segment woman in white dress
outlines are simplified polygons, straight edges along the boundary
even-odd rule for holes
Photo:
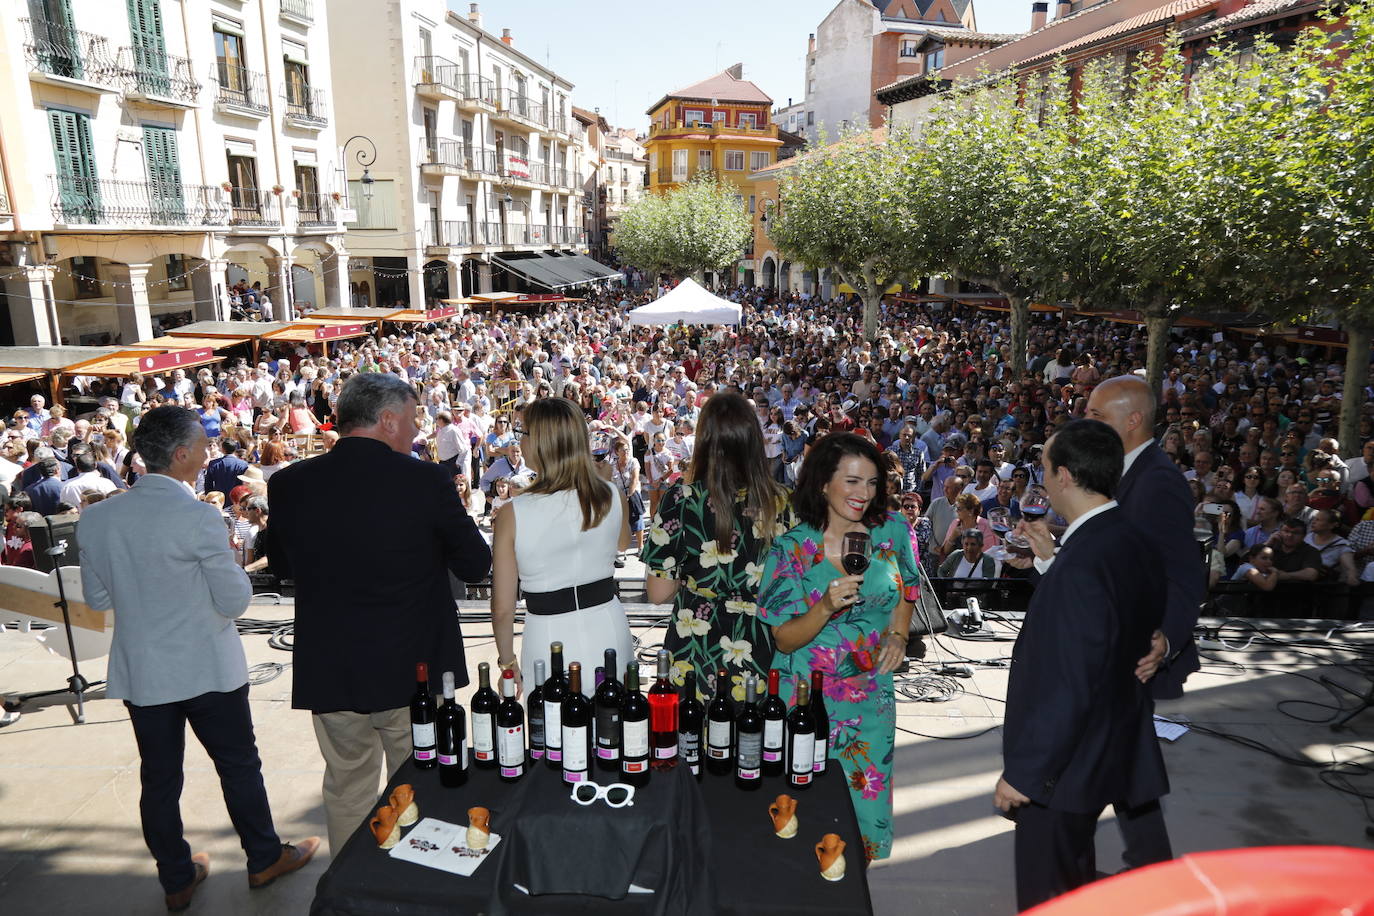
[[[550,643],[563,642],[565,663],[579,662],[588,673],[602,662],[605,648],[615,648],[620,664],[631,660],[632,643],[625,613],[616,593],[613,572],[617,553],[631,543],[625,503],[621,490],[607,479],[610,468],[593,460],[584,413],[573,402],[560,398],[541,398],[526,406],[521,440],[527,462],[537,473],[536,481],[496,513],[493,524],[493,583],[491,608],[500,668],[515,671],[517,690],[522,690],[522,671],[532,671],[536,659],[548,664]],[[524,591],[526,615],[519,657],[515,653],[513,628],[518,584]]]

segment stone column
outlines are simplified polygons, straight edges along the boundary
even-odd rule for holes
[[[220,321],[229,320],[227,268],[229,261],[222,259],[207,259],[200,268],[192,273],[192,289],[195,297],[194,316],[197,321]]]
[[[456,260],[450,259],[446,260],[449,298],[458,299],[464,298],[462,283],[461,258]]]
[[[147,263],[135,264],[110,263],[109,267],[115,284],[116,311],[121,345],[129,346],[137,342],[150,339],[154,336],[152,326],[146,280],[147,275],[152,265]]]
[[[10,315],[15,346],[53,346],[61,341],[54,339],[54,321],[50,320],[50,316],[47,293],[53,272],[52,268],[44,265],[32,265],[13,268],[4,282]]]
[[[273,321],[289,321],[295,318],[294,304],[291,293],[291,274],[292,259],[288,257],[263,257],[268,279],[266,287],[273,306]]]
[[[488,293],[493,292],[492,275],[492,267],[489,261],[483,260],[480,264],[478,271],[478,290],[475,292]]]
[[[418,255],[411,255],[407,257],[408,276],[407,277],[409,309],[427,309],[424,277],[422,269],[425,263],[425,259],[422,253]],[[390,307],[393,303],[380,303],[385,307]]]
[[[324,291],[324,307],[329,310],[348,309],[352,308],[348,267],[348,251],[335,250],[334,254],[320,257],[322,280]]]

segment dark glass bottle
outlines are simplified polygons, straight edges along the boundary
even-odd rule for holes
[[[650,704],[639,688],[638,666],[632,661],[627,667],[625,676],[626,690],[621,714],[622,738],[621,779],[628,784],[638,786],[646,785],[649,777],[650,743]]]
[[[567,677],[564,673],[563,654],[563,643],[553,642],[550,648],[550,674],[544,685],[544,706],[546,762],[551,769],[561,771],[562,752],[561,729],[561,709],[563,700],[567,697],[569,684]]]
[[[722,669],[717,672],[717,681],[715,694],[707,709],[707,770],[714,775],[728,775],[732,770],[732,755],[734,727],[734,713],[733,704],[729,696],[730,680],[727,671]]]
[[[830,723],[823,696],[824,672],[814,670],[811,675],[810,707],[816,735],[814,764],[813,769],[818,778],[825,773],[827,765],[828,746]]]
[[[515,782],[524,775],[526,763],[525,726],[524,711],[517,699],[513,670],[504,671],[501,682],[502,698],[496,714],[496,727],[497,755],[500,779],[507,782]]]
[[[748,675],[745,682],[745,700],[735,721],[736,738],[735,757],[735,781],[737,788],[747,791],[757,790],[761,783],[762,748],[764,720],[756,702],[756,676]]]
[[[705,708],[696,695],[696,674],[694,670],[688,670],[685,674],[685,683],[678,707],[679,750],[683,761],[690,769],[693,775],[699,779],[702,773],[702,731],[705,718]]]
[[[621,739],[621,714],[626,692],[616,677],[617,668],[616,649],[605,649],[604,678],[598,686],[593,699],[596,731],[595,740],[596,766],[599,771],[616,774],[620,773]]]
[[[544,684],[546,673],[545,662],[541,659],[534,662],[534,671],[535,687],[527,697],[527,711],[530,755],[533,760],[541,760],[545,755],[545,735]]]
[[[787,707],[779,695],[780,673],[777,669],[771,669],[768,674],[768,692],[762,707],[764,722],[762,761],[763,775],[771,777],[781,775],[784,768],[784,753]]]
[[[413,756],[417,767],[421,769],[431,769],[437,766],[437,749],[435,728],[436,708],[434,700],[429,691],[427,663],[416,663],[417,688],[410,705],[410,717],[412,734]]]
[[[581,663],[574,662],[569,665],[568,673],[569,687],[560,708],[561,752],[560,765],[565,782],[574,783],[588,781],[592,755],[591,736],[593,714],[591,701],[581,692],[582,680]]]
[[[453,672],[445,672],[442,676],[444,703],[439,709],[436,723],[438,760],[441,784],[451,788],[463,785],[467,780],[467,762],[466,717],[462,706],[458,703],[455,692],[455,678]]]
[[[816,775],[814,771],[816,733],[815,723],[809,706],[808,685],[802,680],[797,686],[796,704],[789,714],[787,720],[787,748],[786,769],[789,786],[797,791],[809,788]]]
[[[671,653],[666,649],[660,649],[657,655],[657,677],[648,694],[648,702],[650,709],[650,725],[651,767],[660,770],[668,770],[677,766],[679,749],[678,708],[678,696],[670,681]]]
[[[496,740],[495,717],[500,701],[490,685],[490,664],[483,662],[478,665],[478,675],[479,685],[470,702],[470,713],[472,732],[472,750],[474,763],[478,768],[488,769],[496,767]]]

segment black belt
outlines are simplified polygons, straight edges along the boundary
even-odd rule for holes
[[[542,616],[552,616],[606,603],[619,595],[614,577],[608,577],[602,580],[548,592],[537,593],[523,592],[527,613]]]

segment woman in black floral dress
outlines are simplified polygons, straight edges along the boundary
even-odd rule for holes
[[[704,694],[713,687],[717,670],[724,668],[731,678],[735,700],[742,700],[746,674],[766,675],[775,649],[770,628],[757,619],[757,595],[765,557],[773,539],[794,525],[787,490],[768,475],[762,436],[753,407],[739,394],[723,393],[713,397],[702,407],[691,464],[683,482],[671,488],[658,505],[642,556],[648,572],[645,589],[651,603],[674,602],[665,645],[673,653],[673,682],[681,686],[687,669],[695,670],[700,691]]]

